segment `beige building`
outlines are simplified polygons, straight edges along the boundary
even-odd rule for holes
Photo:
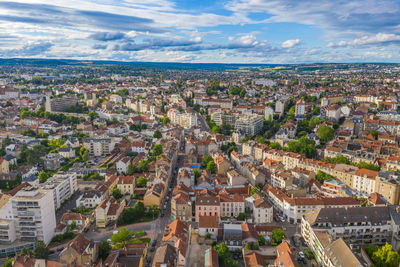
[[[379,174],[376,178],[375,188],[375,192],[379,194],[384,198],[385,198],[388,203],[394,205],[399,205],[400,195],[400,185],[398,181],[397,177],[392,177],[391,172],[379,172]]]
[[[125,201],[121,201],[121,203],[119,203],[112,197],[109,198],[104,200],[98,205],[98,206],[95,210],[96,223],[97,227],[102,227],[102,228],[106,227],[109,223],[116,221],[121,214],[125,206]]]
[[[133,176],[119,176],[118,179],[116,186],[120,191],[121,193],[125,195],[126,194],[132,195],[134,194],[135,184],[135,177]]]
[[[0,173],[9,173],[9,162],[3,158],[0,158]]]
[[[80,234],[72,240],[64,249],[60,254],[60,263],[70,266],[74,266],[91,267],[96,263],[98,255],[98,244],[85,238],[82,234]]]
[[[171,202],[171,210],[172,218],[175,219],[183,221],[191,221],[192,219],[192,202],[189,198],[187,194],[183,193],[179,193],[172,197]]]
[[[237,217],[240,213],[244,213],[245,211],[245,204],[243,196],[242,196],[238,194],[227,194],[223,193],[219,195],[221,213],[220,214],[221,217]]]
[[[150,189],[149,188],[146,192],[143,200],[144,206],[149,207],[153,205],[156,205],[157,207],[161,207],[161,204],[163,192],[163,186],[160,184],[155,184],[157,185],[153,185]]]
[[[261,198],[254,200],[253,215],[254,223],[259,224],[271,223],[273,220],[273,208],[268,202]]]

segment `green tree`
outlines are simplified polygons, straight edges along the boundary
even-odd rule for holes
[[[89,151],[87,150],[85,150],[82,156],[82,161],[86,162],[87,161],[89,160]]]
[[[161,121],[163,125],[167,125],[170,121],[171,120],[167,117],[165,117],[161,119]]]
[[[46,182],[49,177],[49,175],[45,172],[41,172],[40,174],[39,172],[38,178],[40,183],[42,183]]]
[[[226,244],[222,242],[218,244],[215,248],[216,252],[217,251],[219,258],[223,260],[224,259],[230,256],[230,253],[228,248]]]
[[[70,230],[73,230],[77,228],[76,221],[72,221],[72,222],[69,226]]]
[[[212,157],[209,155],[204,155],[202,160],[202,164],[201,164],[203,168],[206,168],[208,163],[211,161],[213,161]]]
[[[289,110],[289,114],[292,115],[296,114],[295,113],[295,106],[292,106]]]
[[[265,144],[265,139],[263,137],[259,137],[257,140],[257,142],[261,144]]]
[[[151,205],[149,208],[149,212],[148,213],[154,217],[157,217],[160,211],[159,207],[155,205]]]
[[[284,231],[280,229],[276,229],[272,231],[272,239],[273,239],[275,243],[280,244],[284,238],[285,236],[285,231]]]
[[[309,158],[311,158],[315,157],[317,153],[316,150],[315,143],[314,141],[303,136],[297,141],[292,141],[287,144],[289,151],[297,153],[304,154]]]
[[[207,169],[206,167],[207,171],[208,171],[212,174],[215,174],[217,171],[217,166],[215,162],[213,161],[209,161],[207,164]]]
[[[247,214],[245,213],[239,213],[238,218],[237,216],[237,220],[242,221],[246,220],[247,218]]]
[[[126,174],[130,176],[134,174],[136,171],[136,166],[133,165],[132,162],[130,162],[127,169],[127,173]]]
[[[334,177],[324,172],[319,170],[316,175],[315,177],[321,184],[326,180],[334,178]]]
[[[131,231],[123,227],[117,232],[119,233],[114,234],[110,237],[111,241],[112,242],[116,244],[117,243],[121,243],[126,244],[126,242],[130,240],[134,234],[133,231]]]
[[[154,145],[152,152],[152,155],[157,157],[158,156],[162,155],[163,151],[162,145],[161,144],[158,144]]]
[[[376,130],[371,130],[370,133],[375,139],[376,141],[378,138],[379,132]]]
[[[396,267],[399,265],[400,255],[392,249],[392,245],[391,245],[387,243],[386,244],[374,251],[371,258],[375,265],[379,267],[387,266],[388,267]]]
[[[264,245],[266,244],[266,239],[263,237],[265,236],[259,235],[259,245],[263,246]]]
[[[2,266],[3,267],[12,267],[13,265],[12,264],[14,260],[14,258],[11,258],[5,262]]]
[[[112,194],[115,199],[119,199],[123,196],[121,192],[118,188],[114,188]]]
[[[251,250],[251,247],[249,242],[246,242],[244,249],[247,250]]]
[[[106,240],[102,240],[99,245],[99,257],[104,261],[108,256],[111,250],[111,246],[109,242]]]
[[[146,187],[148,181],[147,179],[143,177],[139,177],[136,181],[136,183],[137,187],[142,188]]]
[[[322,142],[325,143],[333,139],[335,131],[334,129],[328,126],[324,125],[323,125],[318,129],[317,134],[317,135]]]
[[[49,254],[49,249],[45,244],[43,241],[37,241],[36,244],[34,251],[34,257],[40,259],[47,259]]]
[[[158,139],[163,137],[162,136],[162,135],[160,131],[158,130],[156,130],[153,135],[153,137]]]
[[[21,251],[21,256],[27,256],[31,257],[33,256],[33,252],[28,248],[27,247],[23,247]]]

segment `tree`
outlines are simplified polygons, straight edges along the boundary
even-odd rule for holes
[[[89,160],[89,151],[87,150],[85,150],[82,156],[82,161],[86,162],[87,161]]]
[[[208,171],[212,174],[215,174],[217,171],[217,167],[216,163],[212,160],[213,161],[209,161],[207,164],[207,169],[206,167],[207,171]]]
[[[160,210],[158,206],[154,205],[151,205],[149,208],[149,215],[150,213],[153,217],[157,217],[158,215]]]
[[[264,245],[266,244],[266,239],[263,237],[265,236],[259,235],[259,245],[263,246]]]
[[[303,136],[297,141],[292,141],[287,144],[289,151],[296,153],[305,154],[308,158],[312,158],[316,156],[317,152],[316,151],[315,143],[314,141]]]
[[[391,267],[396,267],[399,265],[400,255],[396,252],[395,252],[390,244],[387,243],[381,247],[379,247],[375,245],[370,245],[366,247],[365,246],[365,250],[372,260],[374,264],[378,267],[382,267],[386,266]]]
[[[114,188],[112,194],[115,199],[119,199],[123,196],[121,192],[118,188]]]
[[[37,241],[36,244],[34,251],[34,254],[35,258],[42,259],[47,259],[49,254],[49,249],[45,244],[43,241]]]
[[[165,117],[161,119],[162,124],[165,125],[169,123],[170,121],[171,120],[167,117]]]
[[[3,267],[12,267],[13,265],[12,264],[14,260],[14,258],[11,258],[5,262],[2,266]]]
[[[376,130],[371,130],[370,133],[375,139],[376,141],[378,138],[379,132]]]
[[[219,258],[223,260],[224,259],[228,257],[229,257],[230,253],[228,248],[226,244],[222,242],[218,244],[215,248],[216,252],[217,251]]]
[[[131,231],[123,227],[117,232],[119,233],[114,234],[110,237],[111,241],[111,242],[116,243],[121,243],[125,244],[127,241],[131,239],[134,233]]]
[[[152,152],[152,155],[158,157],[156,156],[160,156],[163,152],[163,149],[161,144],[158,144],[154,145]]]
[[[295,106],[292,106],[289,110],[289,114],[292,115],[296,114],[295,113]]]
[[[324,125],[323,125],[318,129],[317,134],[317,135],[322,142],[325,143],[333,139],[335,131],[334,129],[328,126]]]
[[[211,234],[210,233],[206,233],[205,238],[206,239],[210,239],[211,238]]]
[[[72,221],[72,222],[69,226],[70,230],[73,230],[77,228],[76,221]]]
[[[265,144],[265,139],[263,137],[259,137],[257,140],[257,142],[261,144]]]
[[[245,213],[239,213],[238,218],[237,216],[237,220],[242,221],[246,220],[247,218],[247,214]]]
[[[109,242],[106,240],[102,240],[99,245],[99,257],[104,261],[108,256],[111,250],[111,246]]]
[[[319,170],[316,175],[315,177],[321,184],[326,180],[331,179],[335,178],[334,177],[324,172]]]
[[[203,168],[206,168],[208,163],[211,161],[213,161],[212,157],[209,155],[205,155],[204,157],[203,155],[202,163],[203,164],[201,164]]]
[[[130,162],[127,169],[127,173],[126,174],[130,176],[134,174],[136,171],[136,166],[131,163],[133,162]]]
[[[136,183],[137,187],[142,188],[146,187],[148,181],[147,179],[143,177],[139,177],[136,181]]]
[[[251,247],[249,242],[246,242],[244,249],[247,250],[251,250]]]
[[[284,238],[285,236],[285,231],[278,229],[276,229],[272,231],[272,237],[275,243],[280,244]]]
[[[47,173],[45,172],[41,172],[40,174],[39,172],[38,178],[40,183],[42,183],[46,182],[49,177]]]
[[[153,137],[158,139],[163,137],[162,136],[162,135],[160,131],[158,130],[156,130],[153,135]]]
[[[21,251],[21,256],[27,256],[31,257],[33,256],[33,252],[28,248],[27,247],[23,247]]]

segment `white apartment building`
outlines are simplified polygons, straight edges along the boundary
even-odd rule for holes
[[[266,106],[268,107],[265,107],[264,114],[265,120],[272,120],[274,115],[274,111],[270,106]]]
[[[263,124],[263,118],[260,116],[253,114],[249,115],[244,115],[238,118],[235,123],[235,130],[240,131],[247,135],[252,136],[256,135],[258,132],[262,130]]]
[[[57,210],[61,205],[61,204],[72,196],[74,192],[76,192],[78,188],[77,183],[77,177],[76,173],[67,173],[63,174],[56,174],[52,177],[48,179],[45,183],[41,185],[41,189],[50,190],[53,192],[53,198],[54,206]]]
[[[180,112],[176,109],[172,108],[168,111],[167,115],[169,119],[170,119],[172,123],[177,124],[187,129],[197,125],[198,124],[198,120],[197,113],[195,112]]]
[[[306,103],[305,103],[304,99],[301,99],[297,101],[295,107],[295,116],[304,116],[305,114]]]
[[[50,242],[54,235],[56,224],[54,201],[53,196],[53,192],[49,190],[44,190],[34,187],[29,186],[24,188],[17,192],[15,196],[13,196],[11,200],[12,208],[16,229],[16,238],[21,241],[28,241],[32,242],[37,241],[42,241],[47,244]]]
[[[273,220],[273,207],[265,200],[261,198],[254,200],[253,205],[253,217],[254,223],[258,224],[262,224],[271,223]]]
[[[279,188],[284,189],[288,187],[292,186],[293,180],[291,173],[282,170],[278,170],[278,171],[272,173],[271,176],[271,186]]]
[[[84,140],[84,147],[88,150],[91,155],[98,156],[103,156],[111,154],[111,152],[114,148],[115,144],[112,140],[111,138],[88,138]]]
[[[368,197],[375,191],[376,177],[378,176],[378,172],[366,169],[358,169],[353,176],[353,188],[352,188],[355,193],[360,196],[364,196]]]

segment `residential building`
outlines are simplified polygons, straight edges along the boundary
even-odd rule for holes
[[[109,155],[114,148],[115,144],[112,140],[111,138],[86,138],[83,143],[84,147],[88,150],[91,155],[99,157],[100,156],[104,156]]]
[[[189,197],[186,193],[180,192],[182,193],[178,193],[172,197],[171,202],[171,214],[173,219],[177,219],[183,221],[192,221],[192,202]]]
[[[207,234],[209,234],[211,238],[216,239],[218,235],[219,224],[218,222],[219,220],[217,216],[200,216],[199,221],[199,226],[198,224],[199,232],[199,236],[206,237]]]
[[[118,179],[116,186],[123,195],[127,194],[129,195],[133,195],[136,183],[136,180],[134,176],[119,176]]]
[[[50,243],[50,242],[53,237],[56,226],[55,209],[53,195],[52,191],[39,189],[38,187],[26,186],[18,191],[11,199],[12,213],[15,221],[16,239],[23,241],[42,241],[46,244]]]
[[[238,194],[231,194],[224,192],[220,192],[219,196],[220,206],[220,216],[223,217],[238,217],[239,214],[245,212],[245,202],[243,196],[242,196]]]
[[[49,190],[53,192],[54,201],[54,205],[56,209],[60,208],[62,204],[72,196],[78,189],[77,181],[77,177],[76,173],[68,172],[70,173],[58,173],[51,177],[44,183],[39,186],[45,190]]]
[[[265,200],[262,198],[260,198],[253,201],[253,222],[257,224],[262,224],[271,223],[273,220],[273,207]]]
[[[76,201],[76,207],[79,208],[83,207],[86,208],[93,208],[100,204],[104,199],[105,195],[103,192],[96,190],[85,190],[78,198]]]
[[[104,200],[96,207],[95,212],[96,222],[96,226],[99,227],[103,228],[107,226],[108,224],[116,221],[122,212],[125,206],[125,201],[121,201],[121,203],[119,203],[112,197],[109,198]]]
[[[48,96],[46,97],[45,110],[48,112],[64,112],[67,108],[72,107],[73,107],[78,104],[78,99],[74,96],[52,97]]]
[[[196,222],[199,222],[199,217],[202,216],[215,216],[219,218],[221,213],[220,202],[219,198],[216,196],[205,195],[203,196],[198,196],[196,197],[195,206],[195,216]]]
[[[60,252],[60,263],[64,265],[73,266],[92,267],[96,262],[98,257],[98,253],[99,245],[92,240],[85,238],[82,234],[78,234],[73,240],[69,242],[67,246]]]
[[[250,115],[243,115],[236,120],[235,125],[235,130],[240,131],[247,135],[252,136],[256,135],[259,131],[260,132],[263,126],[263,118],[257,115],[253,114],[248,114]]]

